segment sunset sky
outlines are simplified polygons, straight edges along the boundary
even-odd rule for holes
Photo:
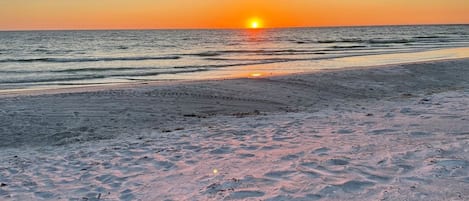
[[[469,23],[469,0],[463,0],[306,0],[0,0],[0,30],[62,29],[155,29],[178,28],[244,28],[253,23],[248,20],[255,18],[259,19],[263,27],[290,27],[323,26],[383,25],[394,24],[444,24]]]

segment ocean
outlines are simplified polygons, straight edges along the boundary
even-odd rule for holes
[[[301,71],[318,68],[334,68],[337,63],[331,63],[332,60],[361,57],[371,55],[385,55],[428,51],[469,46],[469,25],[435,25],[433,26],[396,26],[305,28],[244,30],[120,30],[98,31],[34,31],[0,32],[0,90],[25,89],[40,87],[52,87],[75,86],[146,81],[194,79],[229,77],[239,72],[232,69],[245,69],[250,66],[255,66],[253,72],[260,69],[267,72],[293,69],[297,66],[302,66]],[[445,54],[437,56],[440,60],[445,58]],[[399,56],[392,59],[397,62],[402,58]],[[303,61],[303,66],[297,63]],[[353,61],[359,63],[359,59]]]

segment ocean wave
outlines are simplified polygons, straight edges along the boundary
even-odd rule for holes
[[[417,36],[412,38],[419,39],[434,39],[445,38],[449,38],[445,36],[431,35],[429,36]]]
[[[82,73],[99,73],[107,75],[134,76],[137,75],[143,75],[147,72],[158,71],[158,73],[169,71],[176,69],[192,69],[196,68],[200,69],[205,68],[203,69],[219,68],[235,66],[252,65],[271,63],[281,61],[273,59],[265,60],[262,59],[258,60],[249,60],[244,59],[236,60],[232,59],[216,58],[205,58],[208,60],[217,60],[236,61],[240,61],[236,63],[221,64],[207,65],[189,65],[181,66],[159,67],[97,67],[75,68],[68,69],[48,70],[0,70],[0,74],[32,74],[30,73],[39,74],[62,73],[66,73],[71,75],[72,77],[80,75]],[[129,72],[122,73],[127,70]]]
[[[308,40],[289,40],[289,41],[294,43],[297,44],[307,44],[316,43],[316,41]]]
[[[285,49],[269,50],[265,50],[259,49],[261,50],[227,50],[219,51],[217,52],[224,53],[249,53],[253,54],[266,53],[275,53],[292,52],[310,52],[313,50],[309,50],[291,49]]]
[[[210,51],[206,52],[203,52],[191,54],[186,54],[184,55],[191,56],[196,56],[205,57],[220,56],[221,54],[220,52],[214,51]]]
[[[46,49],[40,48],[39,48],[32,51],[35,52],[48,52],[51,51]]]
[[[165,70],[177,68],[178,67],[171,67],[167,68],[161,67],[89,67],[85,68],[74,68],[70,69],[50,70],[0,70],[0,74],[29,74],[33,73],[37,74],[41,74],[47,73],[45,74],[56,73],[69,73],[73,75],[74,76],[78,75],[81,73],[101,73],[112,72],[133,71],[138,71]]]
[[[0,74],[23,74],[38,73],[44,73],[43,71],[29,70],[0,70]]]
[[[129,49],[129,47],[121,45],[122,46],[118,46],[117,49],[124,50]]]
[[[304,44],[308,42],[304,41],[295,41],[295,43],[300,44]]]
[[[349,38],[351,39],[347,39],[327,40],[320,40],[315,42],[320,43],[325,43],[323,44],[335,43],[359,43],[378,44],[390,44],[394,43],[398,44],[403,43],[408,43],[415,42],[414,40],[408,39],[373,39],[365,40],[357,38]],[[434,36],[426,36],[428,37],[423,36],[419,38],[418,37],[414,37],[414,39],[422,39],[426,38],[429,39],[432,37],[436,37]]]
[[[323,56],[310,57],[294,58],[276,58],[254,59],[247,59],[225,58],[206,58],[206,60],[210,60],[233,61],[237,61],[239,62],[246,61],[248,62],[242,63],[225,64],[219,65],[211,65],[205,66],[210,68],[223,67],[239,66],[248,65],[257,65],[262,64],[281,63],[285,62],[304,61],[323,60],[332,59],[349,57],[358,56],[362,56],[380,54],[382,53],[380,52],[367,51],[369,52],[364,52],[352,54],[350,53],[345,54],[343,53],[331,54],[323,52],[316,52],[312,54],[317,55],[325,55]],[[390,51],[389,53],[397,53],[400,51]],[[332,51],[338,51],[336,50],[329,50]],[[364,50],[369,50],[367,49],[361,49]],[[174,68],[179,68],[178,66]]]
[[[33,78],[15,79],[8,78],[7,75],[3,81],[0,77],[0,84],[15,84],[38,83],[36,84],[55,82],[65,82],[97,79],[114,78],[130,79],[137,77],[153,76],[163,74],[172,74],[208,71],[213,69],[220,68],[239,66],[256,65],[277,63],[297,61],[318,60],[323,60],[348,57],[378,54],[379,53],[371,53],[350,54],[342,55],[329,55],[321,57],[307,58],[281,58],[257,59],[240,59],[236,60],[230,59],[225,59],[232,61],[238,61],[238,62],[222,64],[206,65],[201,66],[195,65],[164,67],[122,67],[100,68],[96,67],[54,70],[38,71],[33,72],[31,71],[0,71],[0,73],[8,72],[13,73],[19,72],[28,74],[35,73],[38,75]],[[59,74],[61,73],[68,73],[66,74]]]
[[[343,43],[357,43],[362,44],[360,43],[377,44],[385,44],[398,43],[396,44],[405,43],[409,43],[414,42],[414,40],[408,39],[368,39],[368,40],[357,38],[343,38],[341,39],[337,39],[310,41],[302,41],[299,43],[317,43],[322,44]],[[419,37],[415,37],[412,39],[427,39],[436,38],[436,36],[423,36]],[[296,44],[300,41],[295,41]],[[444,37],[440,37],[438,38],[442,38]]]
[[[248,61],[246,62],[237,63],[221,64],[208,65],[200,66],[177,66],[172,68],[178,69],[197,68],[204,68],[211,69],[229,67],[239,66],[254,65],[265,64],[274,63],[283,62],[285,61],[275,60],[277,61],[271,60],[243,60],[229,59],[225,59],[223,60],[230,61]]]
[[[352,45],[350,46],[333,46],[330,48],[339,49],[348,49],[361,48],[365,48],[368,46],[360,45]]]
[[[110,75],[129,76],[138,76],[147,75],[144,73],[157,70],[159,74],[160,73],[165,73],[166,71],[171,72],[179,72],[173,69],[207,69],[228,67],[237,66],[250,65],[263,64],[275,62],[278,62],[278,60],[251,60],[253,61],[247,60],[238,60],[241,61],[248,61],[246,62],[235,63],[227,64],[201,65],[172,66],[170,67],[118,67],[112,68],[114,67],[106,68],[78,68],[72,69],[56,70],[46,71],[46,73],[70,73],[93,72],[97,73],[104,72],[112,72],[133,71],[137,73],[129,72],[122,74],[110,73]],[[207,60],[216,60],[216,58],[211,59],[207,58]],[[141,72],[145,70],[147,72]],[[230,60],[229,58],[225,60]]]
[[[389,43],[403,44],[408,43],[415,42],[414,40],[406,39],[370,39],[372,40],[368,40],[367,43],[374,44],[391,44]]]
[[[314,53],[322,51],[323,50],[311,50],[291,49],[280,49],[278,50],[224,50],[216,51],[204,52],[189,54],[182,54],[182,56],[189,56],[210,57],[215,57],[230,54],[244,54],[265,55],[291,55],[307,53],[314,54]]]
[[[114,57],[92,58],[43,58],[21,59],[6,59],[0,60],[0,63],[15,62],[20,63],[41,62],[59,63],[80,62],[88,62],[109,61],[132,61],[153,60],[174,60],[182,58],[179,56],[164,56],[162,57]]]
[[[36,53],[49,54],[47,55],[60,54],[68,54],[74,52],[74,50],[52,50],[41,48],[36,49],[32,50],[32,52]]]
[[[97,79],[101,79],[117,77],[123,77],[123,79],[127,79],[124,77],[135,77],[154,76],[164,74],[171,74],[186,73],[206,71],[210,68],[193,68],[191,69],[182,70],[162,71],[155,72],[155,71],[144,72],[122,73],[118,73],[102,75],[79,75],[71,77],[70,76],[64,77],[63,76],[59,77],[47,77],[27,79],[5,80],[0,81],[0,84],[15,84],[38,83],[62,82],[77,81]]]
[[[85,72],[98,72],[115,71],[119,71],[136,70],[140,70],[157,69],[154,67],[146,67],[134,68],[128,67],[130,68],[122,67],[116,67],[112,68],[112,67],[110,68],[76,68],[72,69],[54,70],[48,71],[46,72],[62,73],[66,73]]]
[[[455,31],[457,32],[442,32],[437,34],[446,34],[461,35],[465,35],[463,36],[468,35],[469,35],[469,32],[459,31]]]
[[[79,76],[73,77],[66,76],[68,77],[57,77],[53,78],[49,77],[38,78],[28,79],[5,80],[0,81],[0,83],[5,84],[13,84],[32,83],[36,83],[51,82],[70,81],[88,80],[91,79],[99,79],[106,78],[106,76],[102,75],[83,75]]]
[[[347,39],[348,38],[344,39],[330,40],[318,40],[317,43],[359,43],[363,42],[363,40],[358,38],[349,38]]]

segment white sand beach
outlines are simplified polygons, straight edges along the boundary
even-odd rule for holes
[[[0,94],[0,200],[270,200],[469,200],[469,58],[393,65],[370,68],[339,69],[274,77],[267,77],[169,83],[143,83],[121,86],[49,90],[37,92]]]

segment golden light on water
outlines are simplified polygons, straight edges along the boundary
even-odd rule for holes
[[[213,169],[213,174],[216,174],[214,175],[218,174],[218,169]]]

